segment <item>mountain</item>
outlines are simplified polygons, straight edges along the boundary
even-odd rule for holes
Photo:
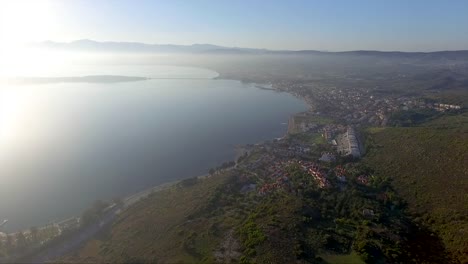
[[[100,42],[86,39],[66,43],[60,42],[47,41],[31,44],[35,47],[64,50],[77,51],[100,52],[120,52],[143,53],[218,53],[222,51],[226,51],[226,53],[232,53],[232,51],[241,52],[248,52],[250,53],[260,51],[260,49],[253,49],[241,48],[225,47],[209,44],[178,45],[170,44],[150,44],[134,42]]]
[[[162,53],[185,54],[240,54],[261,55],[261,54],[284,55],[298,55],[302,56],[311,55],[325,55],[348,56],[362,56],[403,59],[445,60],[468,60],[468,50],[448,51],[422,52],[381,51],[365,50],[334,52],[311,50],[274,50],[250,48],[227,47],[209,44],[176,45],[174,44],[150,44],[135,42],[113,42],[109,41],[101,42],[87,39],[83,39],[66,43],[62,42],[47,41],[31,44],[35,47],[75,51],[102,52],[119,52],[142,53]]]

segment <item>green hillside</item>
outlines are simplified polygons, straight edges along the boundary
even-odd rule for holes
[[[457,115],[446,115],[416,127],[399,127],[380,129],[370,129],[367,142],[368,148],[368,154],[364,162],[375,170],[379,175],[390,178],[399,195],[408,203],[409,208],[417,221],[431,227],[442,239],[448,251],[454,253],[462,263],[468,262],[468,204],[468,113]]]
[[[315,163],[317,155],[315,148],[311,148],[313,153],[294,157],[288,156],[290,144],[311,144],[310,140],[302,133],[284,140],[252,146],[247,156],[243,156],[234,168],[218,170],[209,177],[186,179],[173,186],[153,194],[124,211],[115,223],[77,251],[62,258],[58,262],[132,263],[367,263],[457,263],[453,256],[463,263],[466,259],[467,202],[466,168],[468,148],[468,114],[446,114],[416,127],[367,129],[367,156],[361,161],[342,159],[329,163]]]
[[[358,184],[356,179],[368,170],[357,163],[343,164],[347,174],[348,182],[338,181],[332,172],[344,167],[330,163],[329,187],[324,188],[296,162],[292,161],[283,167],[289,176],[287,184],[262,194],[254,190],[243,191],[244,187],[253,183],[271,185],[264,182],[269,180],[255,172],[238,169],[201,179],[188,179],[171,188],[155,193],[124,212],[113,225],[77,252],[58,260],[58,262],[131,263],[328,263],[393,263],[397,262],[418,263],[449,263],[443,251],[431,250],[422,254],[413,248],[412,237],[418,237],[420,232],[407,216],[401,199],[395,194],[387,181],[377,176],[372,176],[366,185]],[[427,243],[430,250],[434,248],[431,243]],[[248,157],[245,162],[250,162]]]
[[[194,217],[208,208],[219,187],[225,185],[226,181],[230,179],[230,175],[224,174],[213,177],[200,179],[194,178],[183,181],[172,187],[152,194],[147,198],[139,202],[124,212],[110,229],[103,231],[95,240],[90,242],[80,251],[59,261],[102,263],[102,262],[119,263],[191,263],[200,261],[211,252],[218,243],[218,233],[223,227],[218,225],[215,221],[209,218]]]

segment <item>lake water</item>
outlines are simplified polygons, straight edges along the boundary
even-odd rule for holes
[[[203,69],[163,66],[138,66],[88,67],[75,68],[72,76],[109,74],[126,76],[204,78],[200,79],[158,79],[121,83],[70,83],[12,86],[0,85],[0,219],[10,219],[2,231],[11,231],[39,225],[77,215],[99,198],[106,200],[125,195],[159,184],[206,173],[208,169],[234,159],[234,145],[259,142],[284,135],[287,129],[286,123],[290,115],[305,110],[306,106],[303,102],[288,94],[259,89],[236,81],[211,79],[218,74]]]

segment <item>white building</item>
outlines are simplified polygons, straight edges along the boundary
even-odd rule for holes
[[[340,135],[339,142],[338,151],[341,155],[346,156],[351,155],[356,158],[358,158],[362,155],[360,150],[358,141],[355,132],[353,128],[349,127],[346,133]]]

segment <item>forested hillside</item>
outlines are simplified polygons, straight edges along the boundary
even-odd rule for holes
[[[456,115],[447,114],[431,121],[411,127],[398,127],[375,129],[369,129],[368,145],[369,153],[364,161],[379,174],[392,180],[392,184],[397,191],[408,204],[410,210],[417,221],[431,227],[443,240],[448,250],[458,256],[459,260],[463,263],[468,261],[468,244],[466,238],[468,234],[468,173],[466,165],[468,164],[468,113]]]

